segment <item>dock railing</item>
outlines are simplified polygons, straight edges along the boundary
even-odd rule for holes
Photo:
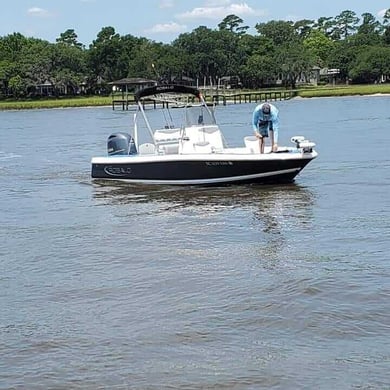
[[[214,94],[212,97],[213,102],[218,105],[219,104],[227,105],[227,103],[236,104],[258,102],[267,101],[288,100],[298,95],[296,90],[282,90],[280,91],[262,91],[242,92],[226,94]]]
[[[230,104],[236,104],[283,100],[288,100],[296,96],[297,96],[297,90],[253,91],[248,92],[234,91],[227,93],[225,91],[221,92],[215,90],[211,91],[204,90],[203,94],[206,100],[211,103],[217,105],[221,104],[225,105]],[[112,103],[112,109],[115,110],[115,108],[119,106],[124,110],[128,110],[135,106],[134,95],[129,95],[122,98],[118,96],[113,96]],[[155,108],[157,108],[165,105],[157,102],[151,99],[144,102],[144,106],[151,105]],[[165,104],[169,106],[169,103]]]

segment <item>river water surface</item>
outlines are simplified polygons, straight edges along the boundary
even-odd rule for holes
[[[276,103],[281,112],[280,144],[288,144],[292,135],[304,135],[317,143],[318,158],[307,166],[293,184],[276,186],[235,186],[216,188],[181,188],[92,183],[90,179],[90,157],[105,154],[108,134],[129,129],[132,113],[102,108],[0,112],[0,389],[390,389],[390,96],[322,99],[297,99]],[[251,134],[250,120],[254,104],[217,106],[217,116],[226,133],[228,143],[235,146],[243,145],[243,136]],[[150,110],[150,115],[154,121],[158,111]]]

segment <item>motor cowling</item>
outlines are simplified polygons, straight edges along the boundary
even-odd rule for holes
[[[114,133],[109,136],[107,142],[107,151],[109,156],[116,155],[132,155],[137,153],[137,149],[133,138],[130,134],[124,133]]]

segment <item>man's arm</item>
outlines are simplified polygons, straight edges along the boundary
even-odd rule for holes
[[[252,123],[253,131],[256,133],[254,134],[258,133],[258,129],[259,115],[259,110],[257,109],[255,109],[252,116]]]
[[[274,139],[274,143],[277,144],[278,140],[278,134],[279,128],[278,119],[276,119],[273,123],[273,129]]]

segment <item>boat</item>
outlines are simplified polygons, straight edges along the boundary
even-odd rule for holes
[[[107,142],[107,155],[99,157],[92,157],[91,179],[118,180],[133,183],[165,185],[213,185],[257,183],[261,184],[274,183],[291,183],[305,166],[317,156],[314,143],[301,136],[291,137],[293,146],[287,147],[279,146],[277,152],[272,152],[270,147],[266,147],[265,152],[260,154],[258,139],[252,135],[245,136],[241,145],[237,147],[229,147],[215,117],[215,109],[204,98],[198,88],[181,85],[158,85],[142,89],[135,94],[136,109],[134,114],[131,133],[119,132],[109,135]],[[147,114],[147,104],[151,102],[161,105],[155,110],[163,113],[161,121],[152,126]]]

